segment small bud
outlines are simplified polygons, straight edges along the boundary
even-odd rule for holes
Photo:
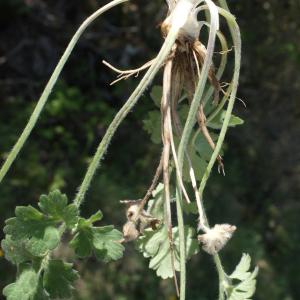
[[[126,215],[128,220],[134,222],[138,220],[139,216],[140,204],[141,200],[123,200],[119,202],[126,204]]]
[[[123,237],[125,242],[129,242],[137,239],[139,235],[139,231],[138,231],[134,222],[129,221],[125,223],[123,227]]]
[[[218,253],[226,244],[233,234],[236,229],[236,226],[228,224],[216,224],[213,228],[209,229],[206,233],[198,236],[198,241],[203,244],[202,245],[203,250],[212,255]]]

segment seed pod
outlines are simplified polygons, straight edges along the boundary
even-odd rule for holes
[[[125,223],[123,227],[123,237],[125,242],[129,242],[137,239],[139,235],[139,231],[138,231],[134,222],[129,221]]]
[[[119,202],[126,204],[126,214],[128,221],[132,221],[135,222],[137,221],[139,217],[139,213],[141,200],[123,200]]]

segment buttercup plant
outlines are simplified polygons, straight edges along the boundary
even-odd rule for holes
[[[79,258],[95,255],[97,259],[107,262],[122,258],[125,243],[135,241],[140,252],[150,260],[149,267],[155,270],[157,275],[163,278],[173,277],[178,296],[182,300],[186,299],[186,261],[199,252],[199,246],[213,257],[219,277],[219,300],[250,299],[255,291],[257,269],[250,273],[250,257],[245,253],[233,273],[229,275],[224,270],[219,253],[233,235],[236,226],[229,224],[216,224],[210,228],[203,203],[203,193],[213,166],[217,160],[219,173],[225,174],[221,149],[228,128],[243,124],[242,120],[232,114],[238,86],[241,55],[241,44],[239,28],[234,17],[230,12],[225,0],[167,0],[168,13],[160,28],[165,41],[156,57],[138,69],[123,71],[104,61],[106,65],[118,74],[118,81],[147,70],[141,81],[112,121],[101,141],[72,203],[68,203],[67,196],[56,190],[40,197],[38,210],[31,206],[16,206],[15,217],[7,220],[4,230],[6,236],[1,245],[8,260],[17,266],[17,281],[5,287],[3,292],[7,299],[62,299],[71,297],[74,282],[79,276],[71,264],[53,257],[53,251],[60,246],[62,237],[66,231],[71,237],[69,244]],[[93,224],[103,218],[100,211],[87,219],[80,217],[80,209],[93,178],[116,130],[161,69],[163,69],[162,87],[154,86],[150,95],[160,110],[150,112],[143,126],[151,135],[152,140],[163,145],[162,154],[151,185],[141,200],[121,200],[126,206],[126,220],[122,233],[111,226],[98,227]],[[78,40],[87,27],[104,12],[128,0],[114,0],[98,10],[83,23],[73,37],[52,75],[25,128],[0,170],[1,183],[31,133],[64,66]],[[224,85],[222,79],[230,49],[231,44],[234,55],[234,65],[230,82]],[[198,214],[194,229],[184,223],[184,214]],[[224,19],[231,35],[230,43],[220,29],[220,16]],[[213,62],[217,42],[221,45],[220,62],[217,68]],[[173,197],[176,203],[177,227],[172,224],[171,209]],[[201,39],[205,26],[209,32],[207,44]],[[191,183],[192,196],[188,187]],[[176,282],[179,273],[180,283]],[[199,15],[204,19],[197,20]]]

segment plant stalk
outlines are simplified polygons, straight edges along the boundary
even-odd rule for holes
[[[210,0],[205,0],[210,9],[211,20],[211,24],[209,34],[209,38],[207,50],[207,53],[197,87],[195,93],[184,128],[180,142],[178,150],[178,157],[179,171],[182,172],[185,152],[187,147],[192,130],[194,125],[196,121],[196,115],[198,111],[199,106],[204,90],[208,75],[209,70],[212,64],[212,58],[214,50],[214,46],[217,32],[219,25],[218,11],[214,3]],[[180,300],[185,300],[186,272],[186,258],[185,247],[184,224],[182,209],[182,195],[180,189],[177,183],[176,194],[176,202],[178,225],[179,229],[180,249],[180,269],[181,273],[180,280]]]
[[[171,50],[176,40],[180,29],[184,24],[192,8],[192,3],[188,0],[180,0],[174,10],[175,23],[173,22],[165,41],[153,63],[144,76],[137,87],[115,117],[109,126],[102,140],[99,145],[95,154],[90,164],[77,194],[73,202],[79,207],[83,201],[86,193],[103,157],[114,134],[118,127],[136,103],[146,88],[151,82],[165,61]]]

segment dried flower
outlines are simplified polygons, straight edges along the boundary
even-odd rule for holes
[[[221,250],[232,236],[236,229],[236,226],[228,224],[216,224],[213,228],[209,229],[206,233],[198,236],[198,241],[203,244],[202,245],[203,250],[212,255],[215,254]]]
[[[119,202],[126,204],[126,214],[128,222],[124,224],[123,229],[123,235],[124,239],[123,241],[127,242],[135,240],[139,235],[139,234],[144,232],[144,229],[150,226],[150,227],[155,230],[160,221],[152,216],[143,209],[141,211],[141,206],[142,200],[123,200]]]
[[[137,229],[135,223],[131,221],[129,221],[125,223],[123,227],[123,241],[126,242],[132,241],[137,239],[140,233]]]

